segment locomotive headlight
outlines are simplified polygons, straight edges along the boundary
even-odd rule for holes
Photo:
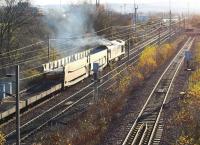
[[[63,17],[66,18],[66,14],[63,14]]]

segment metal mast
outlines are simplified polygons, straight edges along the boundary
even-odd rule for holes
[[[169,20],[170,18],[169,22],[170,20],[169,29],[169,39],[171,42],[171,38],[172,24],[172,18],[171,5],[171,0],[169,0]]]
[[[96,0],[96,8],[99,7],[100,3],[100,0]]]
[[[135,0],[134,1],[134,25],[135,29],[134,27],[135,32],[136,32],[137,18],[137,14],[138,6],[136,4]]]
[[[190,13],[190,5],[189,0],[188,1],[187,5],[188,7],[188,14],[187,18],[188,20],[188,27],[189,29],[189,25],[190,19],[189,21]]]
[[[19,92],[20,88],[19,81],[19,65],[16,66],[16,71],[15,73],[16,77],[15,75],[16,79],[16,83],[15,81],[16,85],[16,135],[17,139],[16,141],[16,145],[20,145],[20,103]]]

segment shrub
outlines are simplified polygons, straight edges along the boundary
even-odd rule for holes
[[[158,46],[150,46],[145,49],[140,56],[138,64],[134,67],[129,66],[128,69],[118,76],[113,79],[113,82],[118,82],[115,86],[110,88],[109,90],[103,90],[100,97],[99,94],[99,99],[91,105],[89,107],[85,113],[81,116],[81,120],[75,120],[70,128],[70,133],[64,135],[63,139],[61,140],[65,140],[65,144],[73,144],[80,145],[84,144],[91,145],[97,144],[100,139],[107,129],[112,120],[118,117],[118,111],[119,113],[126,103],[126,97],[129,92],[136,86],[137,86],[147,77],[160,65],[166,61],[173,53],[173,49],[172,45],[163,45],[162,48],[158,49]],[[161,57],[158,59],[159,52]],[[60,138],[54,141],[57,142]],[[69,128],[65,129],[69,131]],[[162,63],[159,62],[162,60]],[[113,66],[111,63],[111,67]]]
[[[1,132],[0,133],[0,145],[4,145],[6,141],[5,139],[5,135]]]
[[[157,66],[156,57],[156,46],[149,46],[151,47],[147,47],[142,53],[139,59],[139,61],[137,67],[139,71],[139,72],[143,74],[143,76],[146,76],[153,71],[154,71]]]
[[[184,136],[180,136],[177,141],[176,145],[196,145],[198,144],[194,144],[193,140],[194,139],[188,136],[186,136],[182,135]]]
[[[183,99],[184,100],[180,102],[181,107],[179,112],[175,115],[175,120],[176,124],[180,127],[179,131],[180,129],[181,134],[179,134],[179,138],[177,140],[177,145],[186,145],[184,144],[191,145],[195,145],[200,144],[200,137],[199,139],[200,133],[200,124],[199,120],[200,120],[199,116],[200,108],[200,69],[195,70],[197,71],[192,72],[189,78],[189,82],[187,87],[187,97]],[[196,62],[198,62],[200,57],[200,51],[199,49],[200,47],[199,43],[197,43],[195,48],[194,55],[195,55],[194,60]]]

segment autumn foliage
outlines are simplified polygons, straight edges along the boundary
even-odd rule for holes
[[[144,78],[149,77],[152,73],[153,72],[160,66],[172,57],[172,56],[176,50],[177,47],[184,38],[185,37],[181,37],[174,42],[170,44],[168,43],[164,44],[160,46],[157,45],[149,46],[143,51],[140,57],[137,65],[134,70],[134,75],[138,76],[139,78],[143,80]]]
[[[61,130],[55,130],[52,134],[45,136],[40,140],[43,144],[48,145],[53,144],[51,143],[57,144],[74,145],[81,145],[85,144],[90,145],[98,144],[101,138],[105,133],[112,121],[114,119],[119,116],[117,114],[121,111],[126,103],[127,98],[126,96],[137,86],[141,85],[145,78],[149,77],[156,69],[172,57],[178,45],[183,39],[182,37],[178,39],[174,43],[170,44],[166,44],[159,46],[155,45],[146,47],[142,53],[138,61],[136,66],[128,66],[126,70],[122,71],[124,72],[117,76],[112,81],[116,83],[113,87],[106,89],[102,90],[100,89],[99,91],[101,95],[97,101],[92,103],[88,108],[86,112],[81,115],[80,120],[78,119],[73,121],[65,128]]]
[[[1,131],[0,134],[0,145],[4,145],[6,140],[5,141],[5,136]]]
[[[146,76],[155,70],[157,67],[158,66],[156,60],[156,50],[157,50],[156,46],[152,46],[148,47],[144,50],[139,59],[139,63],[138,63],[137,67],[140,73],[144,75],[142,76]]]
[[[190,82],[188,90],[189,95],[195,97],[197,97],[198,95],[198,98],[195,99],[200,99],[199,97],[200,96],[200,81],[198,77],[198,79],[193,81],[194,82]],[[198,73],[196,76],[193,77],[200,76]],[[200,73],[200,70],[197,72]],[[195,75],[194,73],[193,75]]]
[[[200,43],[196,43],[195,50],[193,50],[193,55],[194,57],[192,62],[194,63],[194,71],[186,73],[190,74],[187,87],[187,93],[183,100],[180,101],[180,110],[174,114],[174,120],[176,128],[176,130],[180,130],[179,131],[177,140],[176,145],[199,145],[200,143],[200,95],[200,71],[199,67],[200,61]]]

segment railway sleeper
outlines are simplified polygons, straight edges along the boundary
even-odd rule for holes
[[[171,79],[169,78],[164,78],[166,79],[162,79],[161,84],[160,82],[161,86],[169,86],[169,85],[171,81]]]

